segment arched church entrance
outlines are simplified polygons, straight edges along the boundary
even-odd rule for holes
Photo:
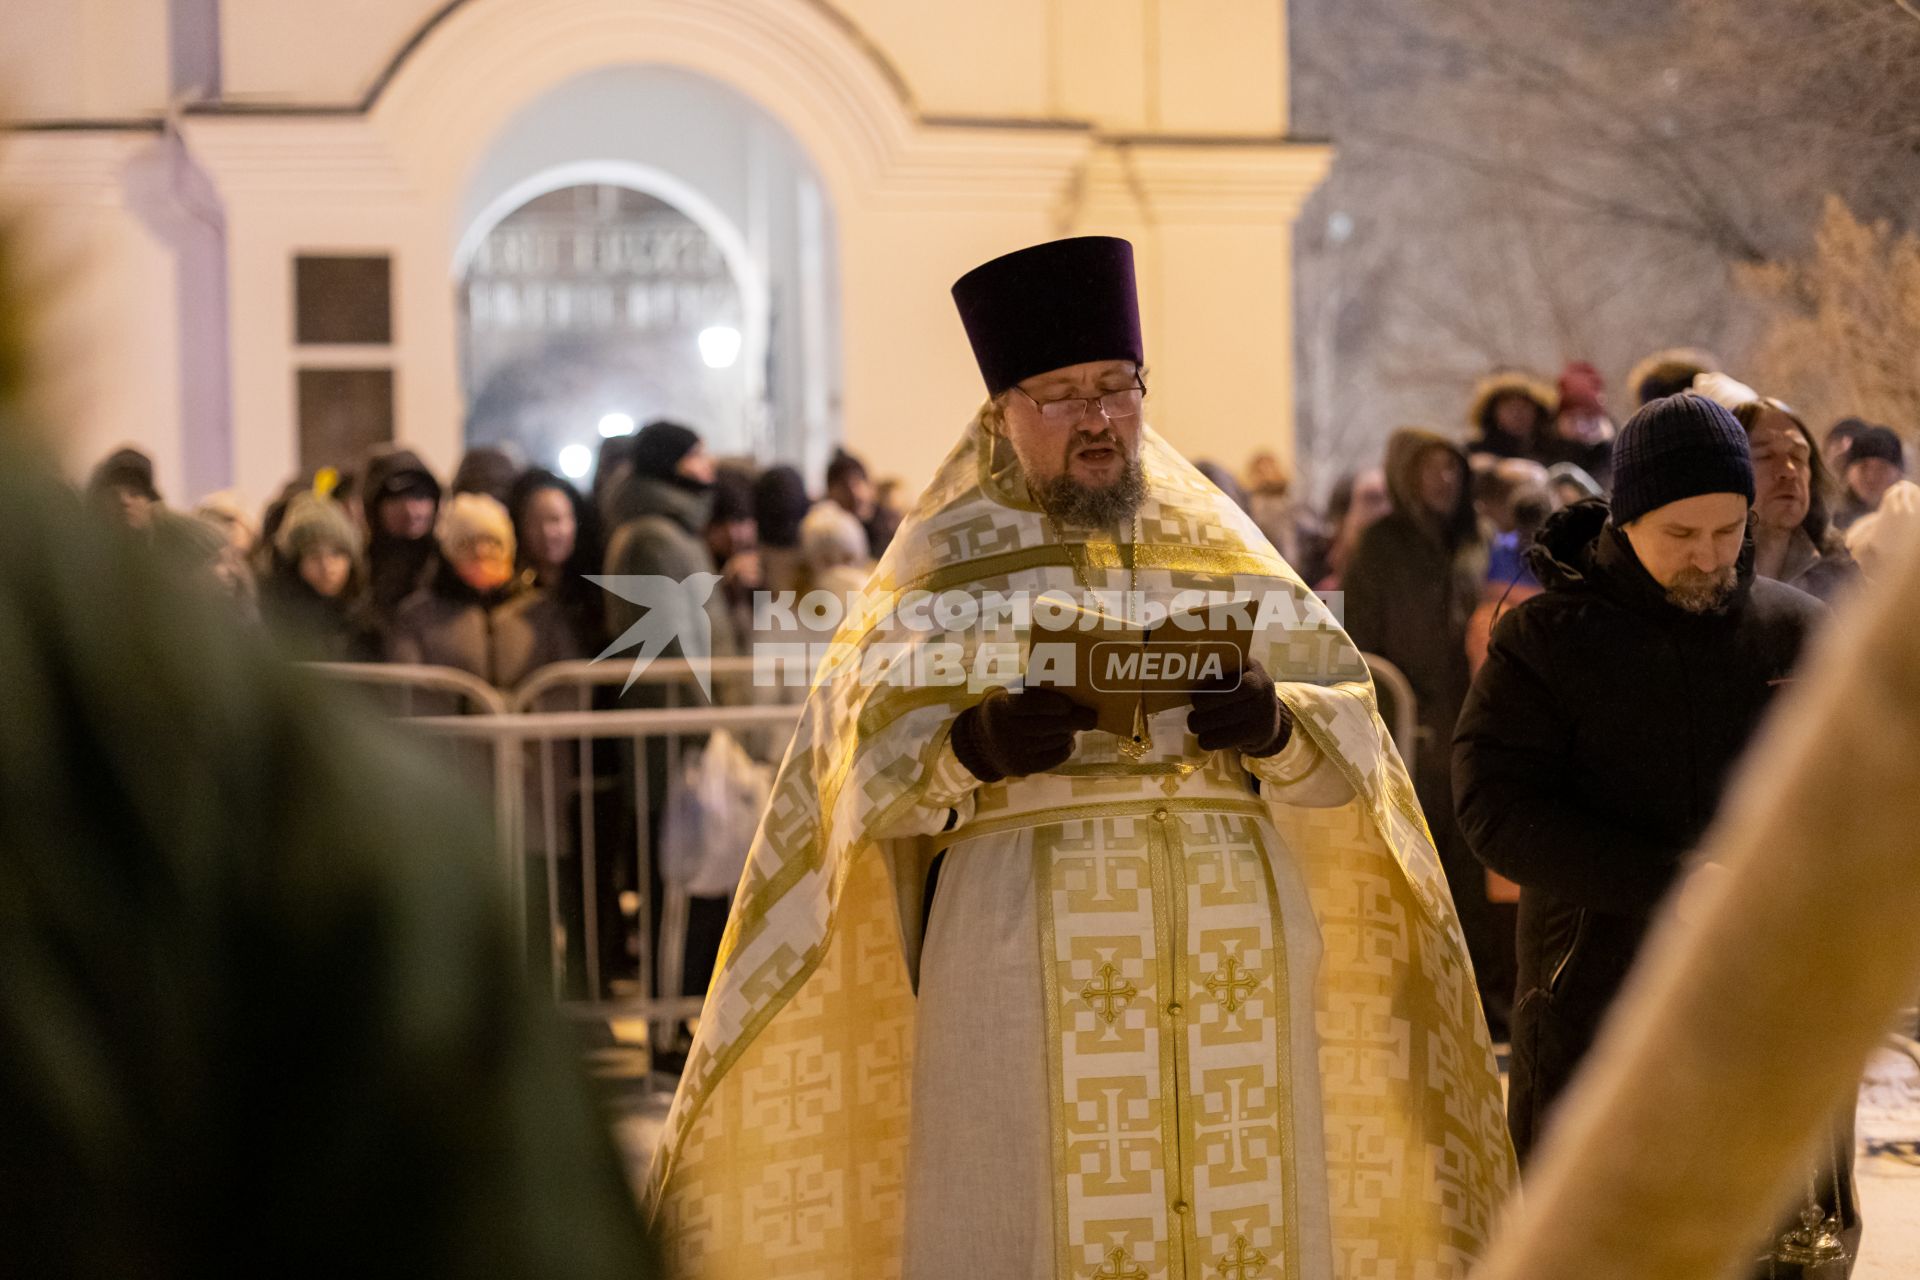
[[[742,94],[696,73],[645,66],[608,68],[579,75],[523,108],[489,144],[466,192],[453,264],[465,445],[512,444],[531,462],[585,480],[601,440],[662,417],[692,425],[717,455],[818,468],[840,437],[839,328],[833,219],[813,164],[781,125]]]

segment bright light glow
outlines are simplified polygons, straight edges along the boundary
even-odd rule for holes
[[[580,480],[588,474],[593,464],[593,453],[585,444],[569,444],[561,449],[558,456],[559,470],[569,479]]]
[[[606,414],[599,420],[598,429],[600,436],[604,438],[613,438],[632,434],[635,429],[635,420],[631,415],[620,412],[611,412]]]
[[[698,343],[703,361],[709,368],[720,369],[731,367],[738,359],[742,343],[742,336],[738,329],[728,326],[714,326],[702,330],[698,336]]]

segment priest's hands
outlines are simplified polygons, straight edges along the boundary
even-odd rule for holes
[[[1238,749],[1243,755],[1254,757],[1273,756],[1287,745],[1292,732],[1292,718],[1276,696],[1275,683],[1256,659],[1249,658],[1235,688],[1232,673],[1216,678],[1194,692],[1187,724],[1202,750]]]
[[[1032,688],[1013,695],[1000,686],[990,689],[981,702],[961,712],[954,721],[950,742],[961,764],[984,783],[1046,771],[1065,762],[1072,753],[1076,733],[1095,727],[1096,710],[1075,702],[1065,694],[1051,688]]]

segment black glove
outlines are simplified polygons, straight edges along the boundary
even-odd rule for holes
[[[958,760],[980,781],[987,783],[1049,770],[1067,760],[1073,751],[1075,733],[1093,728],[1097,718],[1095,709],[1078,704],[1060,690],[1034,687],[1012,695],[1003,687],[993,687],[981,702],[961,712],[955,719],[950,740]]]
[[[1255,659],[1249,658],[1235,688],[1232,672],[1215,678],[1195,691],[1187,724],[1202,750],[1238,749],[1245,756],[1264,757],[1276,754],[1289,743],[1293,720],[1276,696],[1275,683]]]

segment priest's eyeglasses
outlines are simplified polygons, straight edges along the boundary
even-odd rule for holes
[[[1074,428],[1096,409],[1108,422],[1134,417],[1140,413],[1146,389],[1137,379],[1134,387],[1105,393],[1097,397],[1071,397],[1040,402],[1016,384],[1013,388],[1035,405],[1045,425],[1057,428]]]

